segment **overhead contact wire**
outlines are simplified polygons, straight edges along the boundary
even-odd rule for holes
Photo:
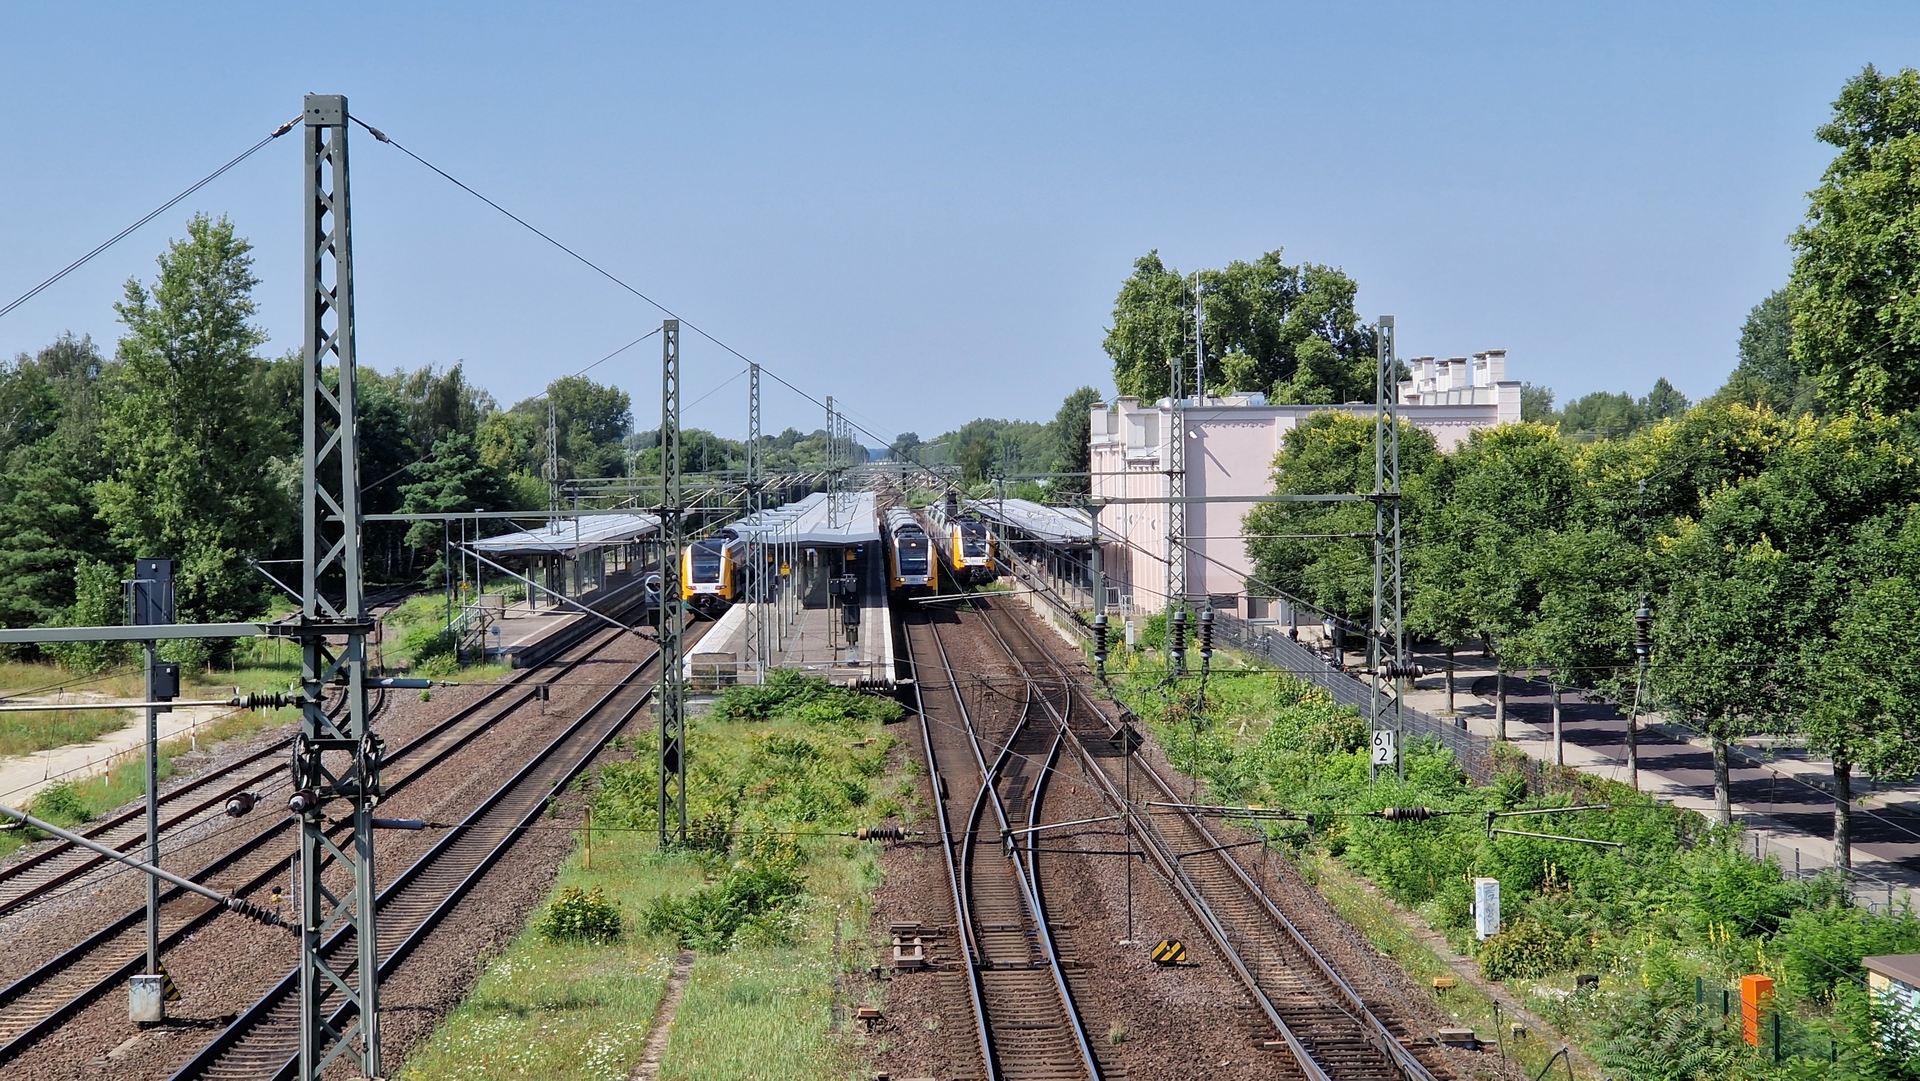
[[[296,117],[280,126],[246,150],[65,267],[24,294],[0,308],[1,318],[41,293],[182,201],[249,158],[255,153],[296,126],[302,117]]]
[[[753,359],[683,317],[605,268],[401,144],[386,133],[356,116],[349,116],[351,120],[363,128],[378,141],[391,146],[573,258],[580,263],[669,317],[678,320],[682,325],[743,362],[754,364]],[[813,404],[824,408],[824,401],[803,390],[762,364],[761,372]],[[846,417],[853,427],[873,439],[889,442],[883,436]]]

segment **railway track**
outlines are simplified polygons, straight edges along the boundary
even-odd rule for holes
[[[161,841],[221,817],[228,801],[243,793],[259,794],[285,785],[285,757],[290,751],[292,736],[275,740],[238,761],[197,776],[159,794]],[[65,840],[51,844],[26,858],[0,868],[0,918],[42,900],[111,862],[106,857]],[[548,665],[517,670],[448,723],[512,696],[519,696],[512,709],[539,685],[555,683],[587,658],[576,651],[572,658],[564,653]],[[80,831],[83,836],[124,853],[133,854],[145,844],[145,805],[135,804]],[[630,604],[611,618],[621,618],[635,607]]]
[[[379,978],[390,980],[420,944],[545,809],[550,799],[572,780],[652,697],[654,687],[641,679],[658,655],[634,666],[596,702],[427,853],[378,894]],[[297,1068],[301,1013],[297,971],[291,971],[172,1075],[174,1080],[255,1081],[292,1076]],[[354,957],[358,948],[350,928],[341,928],[322,947],[330,959]],[[351,1021],[350,1008],[330,994],[320,1003],[337,1031]]]
[[[960,936],[968,967],[968,992],[983,1075],[990,1079],[1098,1079],[1103,1077],[1066,979],[1061,951],[1047,920],[1030,829],[1041,823],[1045,789],[1063,743],[1044,716],[1030,680],[1022,688],[1018,708],[971,710],[934,620],[921,615],[904,623],[912,660],[928,768],[938,798],[940,826]]]
[[[981,603],[983,623],[1030,683],[1056,689],[1040,699],[1074,756],[1110,806],[1129,817],[1130,830],[1220,950],[1278,1034],[1277,1042],[1310,1081],[1431,1081],[1451,1074],[1436,1043],[1402,1024],[1387,1025],[1222,846],[1221,840],[1196,816],[1175,806],[1187,803],[1175,785],[1135,755],[1130,778],[1119,777],[1114,757],[1091,754],[1088,744],[1122,736],[1079,683],[1033,635],[1026,622]],[[1145,786],[1147,800],[1166,805],[1152,814],[1140,813],[1140,793],[1122,791],[1125,781]]]
[[[141,969],[145,959],[145,907],[136,904],[68,950],[0,989],[0,1066],[13,1059]],[[450,761],[468,743],[534,700],[540,686],[560,680],[625,636],[611,629],[574,644],[550,667],[530,670],[494,688],[387,756],[384,788],[388,798]],[[286,875],[296,819],[282,816],[185,876],[240,897],[257,893]],[[161,894],[161,947],[163,954],[207,926],[223,909],[180,889],[170,889]],[[653,661],[651,656],[637,666],[642,669]]]

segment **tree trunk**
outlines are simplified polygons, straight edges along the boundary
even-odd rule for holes
[[[1506,719],[1506,674],[1503,666],[1496,665],[1496,712],[1495,723],[1497,740],[1505,742],[1508,738]]]
[[[1451,716],[1456,713],[1455,700],[1455,647],[1450,643],[1447,647],[1447,664],[1445,685],[1446,691],[1446,713]]]
[[[1711,739],[1714,779],[1716,821],[1721,825],[1730,825],[1732,821],[1731,810],[1729,771],[1729,749],[1726,740],[1718,735],[1713,735]]]
[[[1850,832],[1851,810],[1851,764],[1837,759],[1833,765],[1835,788],[1834,821],[1833,827],[1834,861],[1837,871],[1843,880],[1849,876],[1851,868],[1851,843]]]
[[[1564,757],[1563,722],[1561,704],[1561,692],[1556,682],[1550,686],[1554,764],[1559,767],[1565,767]]]

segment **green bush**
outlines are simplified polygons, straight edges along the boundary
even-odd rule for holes
[[[1802,909],[1784,922],[1769,946],[1769,954],[1778,959],[1784,975],[1782,990],[1797,997],[1831,1000],[1838,982],[1855,978],[1862,958],[1872,955],[1920,952],[1920,922],[1909,909],[1883,916],[1858,907],[1835,905],[1828,907]]]
[[[1481,944],[1478,959],[1482,972],[1490,979],[1535,978],[1572,968],[1579,960],[1580,939],[1548,927],[1541,920],[1525,917],[1515,921],[1504,931],[1489,937]]]
[[[69,780],[59,780],[41,789],[34,797],[28,807],[29,813],[36,817],[59,826],[70,827],[88,821],[93,815],[75,783]]]
[[[782,919],[804,893],[804,879],[787,863],[755,860],[737,863],[719,879],[681,897],[663,896],[654,899],[641,923],[647,934],[672,936],[678,943],[709,953],[726,951],[743,931],[756,943],[769,944],[791,938],[790,922]]]
[[[606,943],[616,941],[623,936],[623,922],[618,901],[607,898],[597,885],[589,892],[571,886],[563,888],[555,899],[547,905],[534,924],[535,932],[549,941]]]

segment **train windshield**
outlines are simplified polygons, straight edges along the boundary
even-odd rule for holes
[[[977,524],[968,524],[961,527],[961,541],[962,555],[971,558],[985,557],[988,553],[988,539],[985,527]]]
[[[925,536],[903,537],[899,539],[897,548],[899,571],[902,575],[925,575],[929,570],[928,547]]]
[[[696,583],[713,583],[719,580],[721,572],[723,541],[715,539],[695,542],[691,547],[691,580]]]

